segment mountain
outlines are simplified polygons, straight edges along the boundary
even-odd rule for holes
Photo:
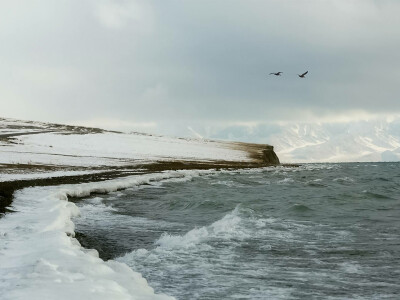
[[[238,125],[226,127],[222,129],[212,129],[209,138],[249,141],[274,145],[275,150],[281,161],[285,163],[296,162],[302,163],[309,162],[337,162],[400,161],[400,118],[390,119],[378,119],[367,121],[311,123],[268,124],[248,125]]]

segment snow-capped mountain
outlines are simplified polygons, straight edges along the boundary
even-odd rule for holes
[[[380,120],[331,123],[296,123],[282,125],[272,124],[267,124],[247,126],[233,126],[219,130],[214,130],[211,135],[212,138],[218,138],[267,143],[275,146],[275,150],[282,162],[333,162],[376,161],[400,161],[400,118],[392,120],[380,119]]]

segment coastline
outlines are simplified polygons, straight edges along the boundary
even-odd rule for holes
[[[85,282],[96,289],[104,285],[104,279],[107,283],[107,293],[99,292],[95,294],[96,299],[130,299],[132,294],[139,299],[175,299],[164,295],[156,294],[143,277],[124,264],[111,260],[106,261],[101,259],[97,250],[84,248],[75,235],[75,230],[72,218],[80,216],[79,210],[75,204],[69,200],[88,196],[97,193],[106,193],[165,179],[178,178],[189,178],[217,172],[214,164],[214,168],[210,169],[210,164],[197,165],[193,164],[186,164],[186,170],[172,170],[176,162],[165,164],[151,164],[147,170],[143,170],[133,175],[125,176],[121,174],[108,174],[111,176],[122,176],[111,179],[92,182],[95,178],[86,177],[87,183],[66,184],[51,186],[37,186],[20,189],[15,192],[15,199],[13,204],[18,213],[7,213],[4,218],[0,219],[5,225],[0,233],[0,238],[3,240],[0,259],[1,265],[0,274],[4,272],[1,277],[7,279],[0,283],[11,299],[30,295],[32,299],[39,299],[43,297],[55,297],[62,290],[60,299],[69,299],[74,296],[70,291],[75,289],[77,273],[80,277],[79,282]],[[81,297],[94,297],[93,293],[78,289],[73,291]],[[54,287],[48,284],[54,281],[62,282],[62,286]],[[243,169],[244,165],[236,166],[231,171]],[[8,278],[7,274],[11,269],[13,278]],[[221,171],[229,169],[217,165]],[[261,165],[245,165],[254,168]],[[40,241],[40,245],[31,246]],[[57,182],[63,182],[61,177]],[[202,170],[196,169],[202,166]]]
[[[99,171],[95,173],[91,173],[79,175],[51,177],[5,181],[0,182],[0,219],[5,213],[13,211],[9,208],[12,204],[13,194],[18,190],[28,187],[39,186],[51,186],[67,184],[77,184],[91,182],[96,182],[123,177],[129,176],[133,174],[145,174],[166,171],[191,170],[228,169],[232,170],[237,169],[256,168],[282,165],[264,162],[245,162],[223,161],[160,161],[158,162],[152,162],[145,164],[130,166],[125,166],[118,168],[113,168],[109,170]],[[18,165],[8,165],[7,168],[17,167],[21,167]],[[281,164],[284,166],[299,166],[294,164]],[[43,168],[46,166],[39,166]]]
[[[61,292],[61,299],[82,298],[109,299],[174,299],[168,296],[156,294],[143,277],[125,265],[112,260],[102,260],[97,250],[87,248],[78,239],[72,218],[79,216],[79,210],[72,200],[98,193],[106,193],[170,178],[189,178],[222,170],[254,169],[281,165],[271,145],[220,141],[198,140],[109,132],[47,124],[39,124],[36,132],[26,132],[26,126],[22,123],[21,130],[0,138],[0,207],[0,221],[2,225],[0,232],[0,286],[9,299],[29,297],[33,299],[54,298]],[[54,281],[63,284],[53,286]]]

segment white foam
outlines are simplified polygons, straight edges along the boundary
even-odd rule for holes
[[[214,182],[209,183],[212,185],[224,185],[228,187],[246,187],[246,185],[235,182],[231,180],[218,180]]]
[[[353,179],[349,177],[339,177],[341,178],[337,178],[333,179],[333,181],[338,182],[354,182],[354,179]]]
[[[221,219],[208,226],[194,229],[182,236],[176,235],[163,234],[160,238],[154,243],[160,247],[170,249],[177,248],[182,249],[193,247],[197,245],[210,238],[222,237],[224,239],[228,239],[234,236],[243,238],[249,236],[240,230],[240,226],[241,219],[237,212],[237,208],[233,212],[228,214]]]
[[[281,180],[278,181],[278,184],[289,184],[294,182],[294,180],[292,178],[288,177],[286,178],[285,178]]]
[[[254,268],[251,261],[245,266],[237,267],[238,250],[256,237],[266,241],[259,245],[259,251],[271,251],[271,245],[269,241],[279,239],[291,240],[295,237],[287,232],[283,232],[280,228],[276,229],[270,228],[273,223],[282,223],[272,218],[261,219],[256,216],[253,211],[237,206],[234,210],[210,225],[192,229],[184,235],[163,234],[155,243],[156,247],[152,249],[138,249],[116,259],[149,274],[149,278],[154,286],[160,288],[164,287],[165,280],[164,276],[168,276],[168,283],[165,288],[178,297],[190,300],[187,289],[201,284],[201,292],[194,288],[194,292],[198,293],[196,298],[206,297],[217,290],[221,294],[221,290],[226,290],[228,298],[264,298],[270,296],[277,299],[279,294],[284,291],[273,293],[274,288],[247,291],[241,294],[230,295],[230,288],[242,283],[243,278],[258,278],[274,270],[266,264],[261,268]],[[171,282],[174,284],[174,288],[170,290]]]
[[[185,176],[194,176],[211,173],[207,171],[171,171],[162,173],[143,175],[136,175],[125,178],[93,183],[87,183],[76,185],[65,185],[57,187],[40,187],[28,188],[18,191],[13,202],[13,209],[18,212],[5,215],[0,221],[1,226],[0,239],[0,286],[3,299],[135,299],[174,299],[165,295],[155,294],[153,290],[139,273],[133,271],[126,265],[112,260],[105,262],[98,257],[97,251],[82,248],[74,237],[74,224],[70,218],[79,216],[79,210],[75,204],[67,201],[69,196],[80,197],[87,196],[94,192],[109,192],[141,184],[173,178],[181,178]],[[98,198],[93,198],[94,204],[102,201]]]
[[[344,262],[339,264],[340,269],[347,273],[355,274],[359,274],[363,273],[361,269],[361,267],[358,263],[352,262]]]

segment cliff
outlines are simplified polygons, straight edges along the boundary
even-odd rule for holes
[[[271,145],[197,139],[178,138],[136,133],[113,132],[95,128],[83,127],[7,119],[0,119],[0,213],[5,213],[6,207],[11,204],[13,192],[24,187],[98,181],[140,173],[158,172],[168,170],[239,168],[255,168],[280,164],[279,160]]]

